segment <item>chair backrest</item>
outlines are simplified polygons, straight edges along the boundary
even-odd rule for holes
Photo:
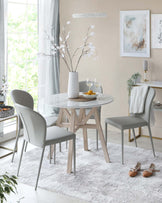
[[[27,92],[23,90],[22,90],[15,89],[11,91],[11,97],[15,107],[16,109],[15,103],[16,104],[19,104],[30,108],[32,109],[34,108],[34,104],[33,97]],[[19,128],[22,128],[22,123],[20,118],[19,121]],[[18,111],[16,108],[17,114],[18,112]]]
[[[11,91],[11,97],[15,105],[16,103],[30,108],[33,109],[34,105],[33,97],[27,92],[23,90],[21,90],[15,89]]]
[[[86,81],[80,81],[79,84],[79,91],[82,92],[87,92],[89,90],[89,86],[88,88]],[[103,93],[103,89],[102,86],[96,87],[94,84],[91,88],[91,90],[93,90],[95,92]]]
[[[140,117],[141,117],[149,123],[150,123],[150,115],[152,106],[153,100],[155,96],[155,90],[153,88],[149,88],[146,99],[145,103],[144,112]]]
[[[23,121],[24,133],[24,139],[30,143],[36,146],[40,147],[44,147],[44,145],[46,137],[46,122],[44,118],[37,112],[33,111],[33,109],[27,107],[19,104],[15,104],[16,108],[18,111],[21,118],[22,123]]]

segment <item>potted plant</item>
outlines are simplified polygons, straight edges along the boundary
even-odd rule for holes
[[[0,202],[3,203],[5,199],[7,202],[6,193],[8,196],[11,192],[14,193],[18,190],[16,189],[17,183],[17,177],[13,175],[9,176],[11,175],[8,175],[8,173],[3,174],[5,175],[0,175]]]
[[[141,77],[140,73],[136,72],[138,73],[133,74],[130,79],[127,80],[128,96],[129,95],[130,97],[131,90],[134,85],[138,82],[140,82]]]

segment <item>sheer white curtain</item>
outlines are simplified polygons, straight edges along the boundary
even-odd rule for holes
[[[0,89],[2,86],[2,78],[5,74],[6,77],[7,71],[7,0],[0,0]]]
[[[39,65],[38,73],[38,109],[40,113],[47,116],[49,115],[58,113],[58,109],[56,108],[52,108],[47,105],[47,100],[54,94],[59,93],[59,57],[57,53],[55,56],[44,56],[40,54],[38,58],[38,67]],[[38,11],[38,21],[39,49],[39,53],[44,53],[45,54],[50,55],[51,52],[50,47],[50,42],[48,38],[49,36],[57,45],[59,42],[59,0],[50,0],[46,1],[42,0],[39,0]]]
[[[7,0],[0,0],[0,90],[2,87],[2,78],[4,75],[7,76],[7,45]],[[3,130],[3,123],[0,123],[0,137]],[[3,96],[0,95],[0,100],[4,101],[3,100]]]

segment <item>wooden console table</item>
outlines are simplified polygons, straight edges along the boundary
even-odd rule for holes
[[[149,82],[144,82],[136,83],[135,87],[136,86],[145,86],[143,85],[147,86],[157,89],[162,89],[162,81],[147,81]],[[141,128],[139,128],[139,133],[136,137],[136,138],[143,137],[150,137],[147,135],[142,135],[141,130]],[[156,110],[162,111],[162,105],[154,107],[155,111]],[[129,142],[133,141],[134,139],[135,138],[131,138],[131,132],[129,129]],[[162,140],[162,138],[158,137],[152,136],[152,138]]]
[[[0,122],[2,122],[12,119],[14,119],[15,117],[16,121],[16,134],[17,136],[18,128],[18,117],[16,114],[14,115],[2,118],[0,118]],[[11,151],[1,156],[0,155],[0,159],[1,159],[11,154],[13,154],[13,152],[14,150],[4,146],[0,146],[0,148],[6,150]]]

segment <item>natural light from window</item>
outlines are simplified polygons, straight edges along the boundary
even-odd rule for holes
[[[37,0],[8,0],[8,76],[9,92],[13,89],[20,89],[28,91],[32,95],[34,99],[35,107],[37,106],[38,90],[38,64],[37,60],[38,46],[37,18]],[[8,95],[8,104],[12,104],[9,94]]]

